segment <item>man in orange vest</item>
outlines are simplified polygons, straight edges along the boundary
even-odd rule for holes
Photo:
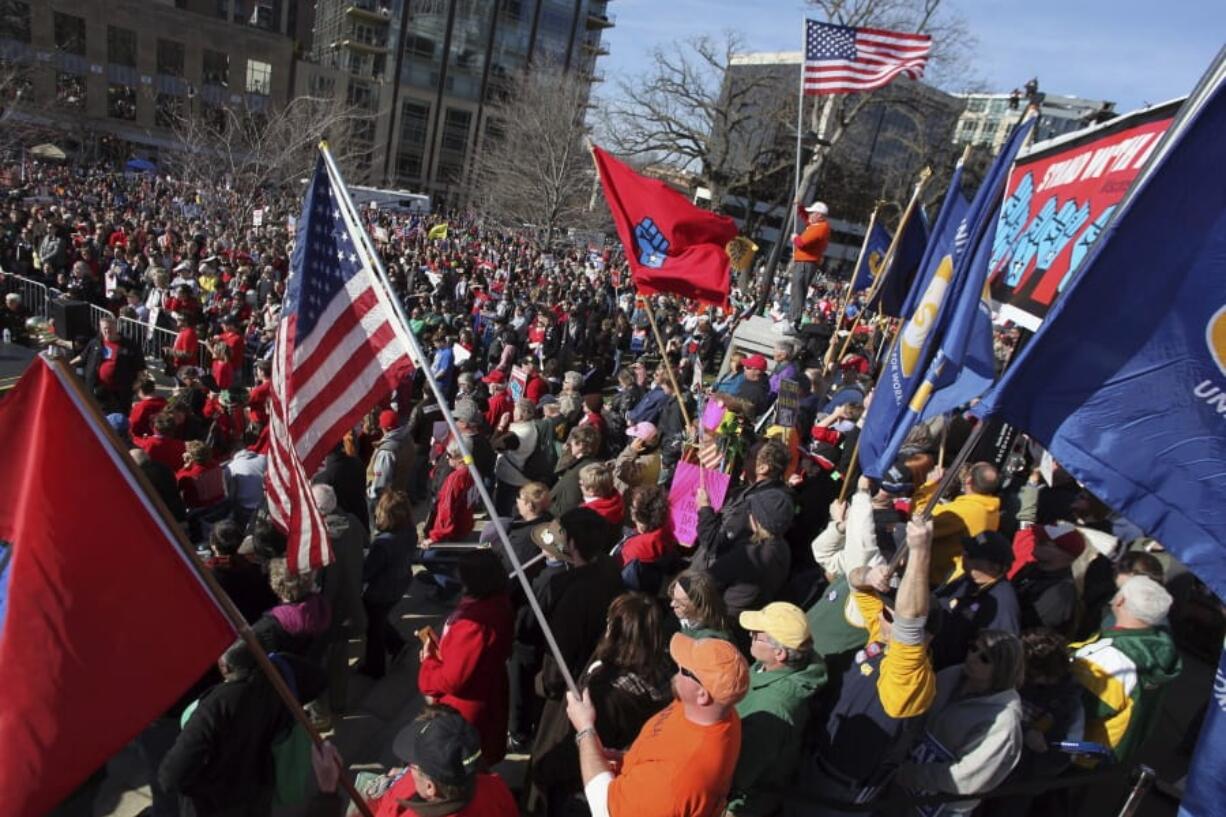
[[[793,251],[788,318],[792,331],[799,331],[808,294],[824,256],[830,237],[830,226],[827,220],[828,208],[824,202],[817,201],[807,207],[801,207],[797,201],[798,217],[807,217],[807,225],[802,232],[792,234]]]

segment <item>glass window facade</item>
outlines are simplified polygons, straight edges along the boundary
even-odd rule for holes
[[[134,121],[136,117],[136,92],[134,88],[125,85],[112,83],[107,86],[107,100],[108,116],[115,119]]]
[[[204,49],[203,54],[203,83],[229,87],[229,57],[227,53]]]
[[[448,90],[455,97],[472,100],[479,100],[490,28],[497,0],[459,0],[451,35],[447,72]]]
[[[533,59],[547,65],[565,66],[576,10],[574,0],[542,0],[538,30]]]
[[[159,39],[157,41],[157,72],[168,76],[183,77],[185,66],[185,46],[178,41]]]
[[[271,94],[271,81],[272,65],[265,62],[249,59],[247,63],[246,88],[248,93],[267,95]]]
[[[458,184],[461,180],[464,166],[472,115],[469,111],[453,108],[447,108],[444,115],[437,176],[439,181],[445,184]]]
[[[21,0],[9,0],[3,4],[3,12],[0,16],[0,38],[13,40],[27,44],[31,42],[31,15],[30,4]]]
[[[411,0],[401,81],[410,86],[434,90],[439,82],[444,56],[443,52],[449,4],[448,0]]]
[[[84,18],[59,12],[53,12],[54,42],[58,51],[83,56],[86,50],[86,28]]]

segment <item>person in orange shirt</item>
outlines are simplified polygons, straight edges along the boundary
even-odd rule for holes
[[[807,225],[802,232],[792,236],[793,253],[788,316],[789,323],[794,331],[799,331],[808,294],[825,254],[830,237],[830,226],[827,220],[828,208],[824,202],[817,201],[807,207],[800,208],[807,219]]]
[[[749,684],[748,663],[732,643],[716,638],[692,638],[680,633],[673,636],[668,650],[680,669],[671,682],[675,701],[648,720],[623,758],[616,774],[595,730],[596,710],[586,689],[580,699],[567,692],[567,714],[575,731],[585,795],[593,817],[716,817],[724,812],[741,746],[741,723],[734,706],[745,696]]]

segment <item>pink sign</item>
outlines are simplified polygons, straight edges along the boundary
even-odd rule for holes
[[[702,417],[702,427],[708,431],[713,431],[717,429],[723,420],[725,413],[725,409],[723,405],[719,400],[713,399],[709,399],[705,405]]]
[[[717,511],[722,508],[730,482],[731,476],[722,472],[703,468],[690,462],[681,461],[677,465],[669,495],[671,526],[676,541],[689,548],[695,544],[697,536],[698,510],[696,495],[699,488],[705,488],[712,508]]]

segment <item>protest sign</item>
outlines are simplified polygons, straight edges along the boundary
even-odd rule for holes
[[[376,241],[387,243],[389,239],[387,229],[381,226],[375,226],[373,233],[373,236]]]
[[[669,495],[671,526],[675,540],[686,547],[694,546],[697,536],[698,509],[696,495],[699,488],[705,488],[709,496],[711,507],[717,511],[722,507],[731,478],[728,474],[704,468],[682,460],[677,465]]]
[[[1073,134],[1037,144],[1021,152],[1008,180],[989,267],[993,299],[1002,304],[1000,316],[1034,332],[1106,224],[1131,183],[1172,121],[1177,102],[1123,116],[1080,136]]]
[[[801,396],[800,385],[795,380],[783,379],[780,383],[780,388],[776,403],[775,423],[780,426],[791,428],[795,427],[797,421]]]
[[[527,376],[526,370],[518,366],[512,368],[509,390],[514,401],[517,401],[523,398],[526,386]]]
[[[263,217],[264,211],[260,208],[252,210],[252,220],[253,226],[258,227],[263,225]]]
[[[702,428],[708,431],[715,431],[723,421],[726,411],[723,403],[716,399],[709,399],[705,405],[702,417]]]

